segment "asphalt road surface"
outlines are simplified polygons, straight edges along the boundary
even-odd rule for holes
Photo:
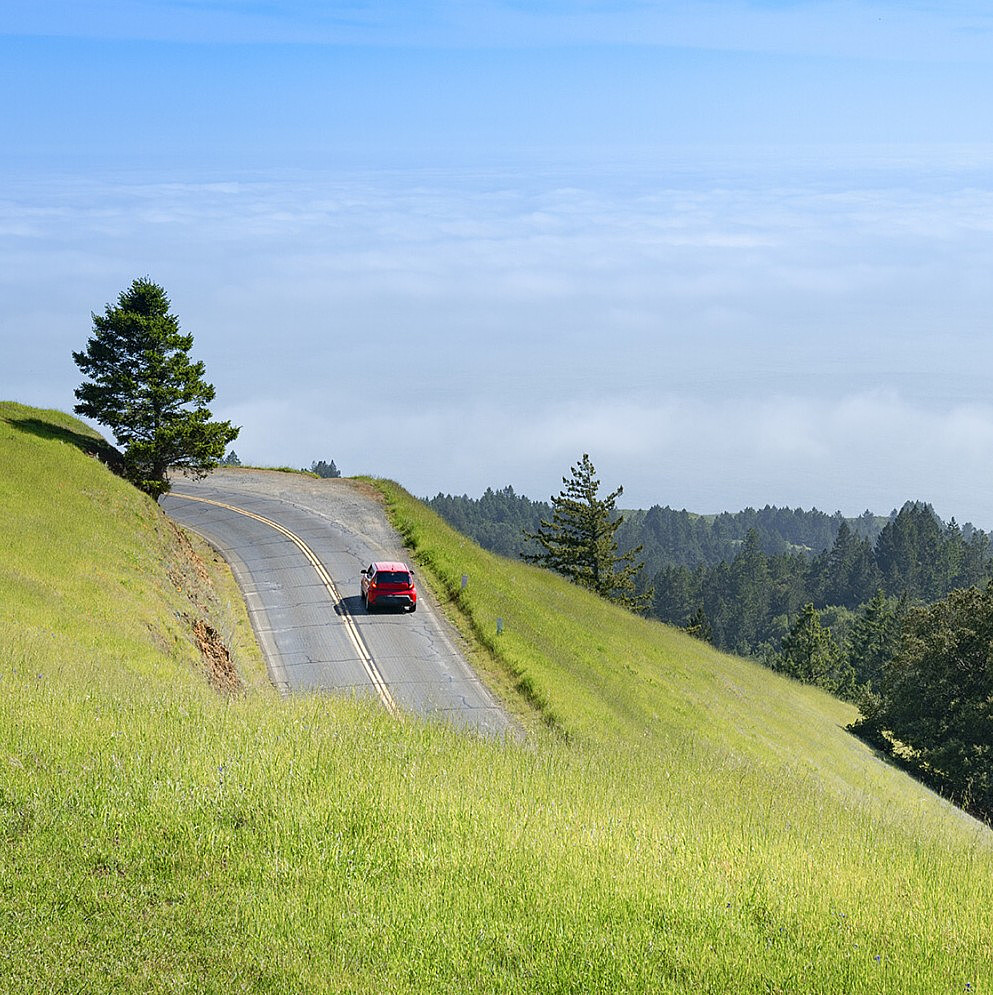
[[[409,560],[398,536],[388,523],[380,503],[366,486],[346,480],[319,480],[294,474],[221,468],[199,482],[178,475],[161,504],[170,517],[206,538],[226,557],[242,587],[252,622],[266,657],[273,682],[284,692],[327,691],[378,696],[388,708],[441,718],[488,735],[502,735],[511,728],[508,718],[456,649],[456,637],[420,583],[416,613],[367,612],[360,597],[360,570],[376,560]]]

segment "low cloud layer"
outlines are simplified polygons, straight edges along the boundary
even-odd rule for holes
[[[105,183],[48,179],[10,183],[0,207],[0,331],[8,344],[1,393],[31,403],[70,408],[78,374],[70,359],[90,333],[90,317],[138,275],[163,283],[218,392],[216,412],[245,426],[236,450],[251,462],[300,465],[332,457],[344,471],[392,475],[418,493],[477,491],[509,483],[537,497],[548,496],[581,453],[590,451],[608,484],[624,483],[631,504],[668,503],[702,511],[770,503],[885,512],[909,498],[931,499],[942,513],[993,527],[993,502],[983,473],[993,455],[988,317],[993,311],[993,192],[985,180],[988,149],[821,165],[793,156],[763,161],[668,159],[610,167],[534,164],[530,172],[455,170],[216,177],[212,182],[160,182],[149,176],[117,177]]]
[[[585,451],[591,454],[606,488],[624,484],[624,506],[645,507],[658,503],[705,513],[775,504],[856,515],[867,508],[882,515],[910,500],[931,500],[940,514],[989,528],[993,522],[993,505],[988,494],[989,468],[993,461],[993,404],[974,404],[935,409],[888,391],[823,399],[781,396],[765,399],[730,398],[717,402],[676,396],[635,403],[618,398],[508,406],[493,398],[414,409],[399,420],[395,405],[385,404],[361,420],[341,421],[327,410],[336,404],[316,398],[235,407],[225,412],[245,425],[245,439],[300,454],[297,464],[332,458],[347,472],[374,472],[396,477],[415,493],[429,497],[439,492],[477,495],[487,488],[512,484],[518,492],[544,499],[561,488],[561,478]]]

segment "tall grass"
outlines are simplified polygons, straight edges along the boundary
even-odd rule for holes
[[[0,515],[5,524],[0,577],[0,989],[6,992],[150,991],[923,992],[985,990],[990,983],[990,835],[875,759],[841,731],[847,707],[663,629],[625,616],[530,568],[489,557],[451,532],[396,487],[385,485],[393,511],[451,608],[487,642],[491,667],[527,689],[538,718],[526,743],[484,741],[409,717],[398,722],[366,703],[316,696],[283,700],[247,680],[244,694],[221,696],[209,688],[187,629],[191,597],[175,587],[183,554],[157,508],[71,444],[18,429],[8,405],[0,406]],[[244,634],[245,618],[234,605],[231,624]],[[230,610],[215,585],[215,610]]]

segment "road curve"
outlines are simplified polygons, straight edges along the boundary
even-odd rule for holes
[[[374,560],[408,558],[396,533],[389,525],[378,498],[365,485],[345,480],[322,480],[279,472],[224,468],[199,481],[178,476],[160,504],[170,517],[206,538],[226,557],[239,581],[274,683],[283,692],[327,691],[377,696],[387,708],[438,718],[490,735],[503,735],[511,728],[507,716],[458,652],[454,636],[421,584],[416,614],[366,613],[359,592],[359,571]]]

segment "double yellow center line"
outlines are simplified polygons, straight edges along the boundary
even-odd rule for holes
[[[318,557],[304,540],[278,522],[244,509],[218,501],[170,491],[170,496],[212,505],[242,515],[271,527],[294,543],[314,568],[338,609],[347,634],[371,682],[383,704],[392,715],[399,715],[399,710],[382,674],[379,670],[355,622],[344,603],[332,578]]]

